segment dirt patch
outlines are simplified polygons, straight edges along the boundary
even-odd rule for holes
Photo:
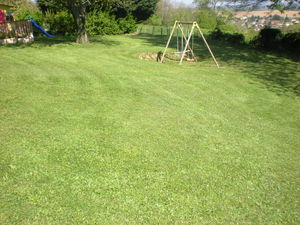
[[[161,53],[159,57],[158,58],[158,53],[142,53],[138,55],[139,59],[150,60],[160,61],[161,59]],[[168,53],[165,55],[165,59],[167,60],[180,61],[182,54],[178,53]],[[183,61],[193,62],[198,61],[193,58],[189,58],[185,53]]]
[[[138,55],[139,59],[150,60],[157,60],[158,54],[156,53],[142,53]]]

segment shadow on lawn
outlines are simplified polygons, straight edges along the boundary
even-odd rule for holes
[[[229,65],[235,67],[248,77],[263,84],[268,89],[279,95],[289,95],[291,92],[300,97],[300,56],[283,55],[252,49],[246,46],[234,45],[218,41],[208,40],[209,43],[218,61],[220,62],[221,66]],[[160,46],[162,51],[167,41],[167,37],[148,35],[136,35],[131,38],[143,40],[156,46]],[[210,55],[201,39],[196,38],[194,48],[195,54],[204,60],[210,60]],[[175,39],[171,45],[176,48],[176,40]]]
[[[1,47],[8,48],[25,48],[29,47],[38,48],[45,47],[49,47],[62,44],[65,45],[76,45],[76,38],[73,36],[56,36],[52,38],[48,38],[43,36],[37,36],[36,35],[34,43],[21,44],[23,43],[17,44],[19,43],[15,44],[4,45]],[[98,36],[91,36],[93,37],[89,37],[90,43],[90,44],[97,43],[109,46],[119,45],[121,43],[120,42],[108,39],[104,37]]]

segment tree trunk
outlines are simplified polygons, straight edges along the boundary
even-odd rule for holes
[[[84,44],[89,43],[86,27],[86,16],[87,18],[86,12],[86,8],[85,4],[82,3],[82,1],[75,1],[69,0],[69,7],[74,19],[76,23],[76,29],[77,27],[76,33],[77,39],[76,37],[76,42],[82,44]]]

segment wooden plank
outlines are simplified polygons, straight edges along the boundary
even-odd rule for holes
[[[181,21],[177,21],[178,23],[183,24],[189,24],[193,25],[193,22],[189,22]]]

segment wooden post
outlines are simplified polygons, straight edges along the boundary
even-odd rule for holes
[[[170,35],[166,46],[164,50],[163,55],[162,55],[160,63],[162,63],[164,59],[165,55],[171,40],[172,36],[177,25],[177,21],[175,21],[175,22]]]
[[[184,55],[189,45],[189,42],[191,38],[192,33],[192,31],[189,35],[188,39],[187,39],[185,47],[180,60],[179,64],[181,65],[183,61]]]
[[[203,39],[203,40],[205,43],[214,61],[218,68],[219,68],[219,65],[216,59],[209,46],[200,28],[197,23],[195,23],[196,27],[197,27],[200,34]]]
[[[197,61],[194,53],[192,48],[191,48],[188,40],[187,40],[181,25],[177,26],[180,28],[182,35],[182,36],[187,44],[190,51],[191,51],[192,55],[195,60],[196,61]],[[191,35],[192,37],[195,26],[193,24],[191,31],[190,33],[189,31],[189,36]]]

